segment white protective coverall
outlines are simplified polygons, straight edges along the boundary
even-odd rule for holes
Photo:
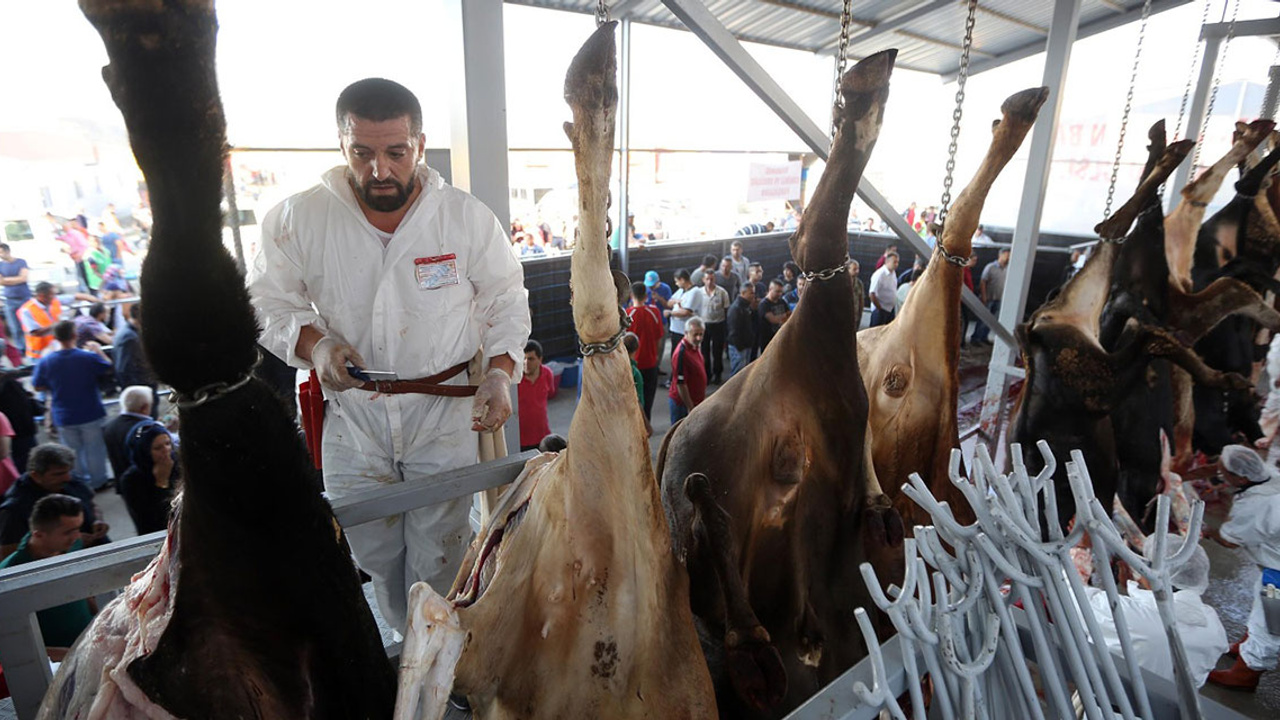
[[[1219,529],[1222,539],[1241,546],[1259,567],[1280,569],[1280,479],[1274,477],[1267,482],[1251,487],[1236,495],[1228,519]],[[1249,585],[1253,598],[1253,605],[1247,622],[1248,638],[1240,646],[1240,657],[1251,669],[1265,671],[1274,669],[1280,659],[1280,636],[1268,632],[1263,612],[1260,594],[1260,568]]]
[[[1229,644],[1226,632],[1215,610],[1202,602],[1199,589],[1175,590],[1173,597],[1177,628],[1187,654],[1190,673],[1197,687],[1202,686],[1222,654],[1228,650]],[[1174,678],[1173,657],[1153,593],[1130,581],[1127,595],[1120,596],[1120,607],[1128,627],[1135,654],[1141,667],[1163,677]],[[1108,649],[1119,657],[1122,650],[1106,592],[1100,588],[1086,587],[1090,606],[1100,626]]]
[[[294,367],[311,367],[294,353],[302,326],[311,325],[354,346],[371,370],[394,371],[401,380],[429,377],[471,359],[483,345],[486,358],[506,354],[520,366],[531,325],[522,268],[510,251],[508,236],[491,211],[476,198],[445,183],[437,172],[422,165],[415,174],[423,189],[389,240],[367,221],[351,189],[344,165],[326,172],[317,186],[284,200],[264,217],[260,250],[250,271],[249,286],[263,331],[260,343]],[[477,436],[471,429],[472,399],[415,394],[379,394],[358,389],[338,393],[324,389],[328,405],[323,432],[322,456],[325,488],[333,499],[386,483],[414,480],[477,462]],[[469,496],[345,530],[358,563],[373,579],[381,613],[391,627],[404,630],[408,587],[422,579],[443,595],[453,582],[469,539]],[[431,288],[423,287],[416,266],[451,256],[456,265],[456,283],[434,274]],[[465,371],[447,383],[468,384]]]

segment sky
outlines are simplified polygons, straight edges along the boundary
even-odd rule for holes
[[[404,82],[423,100],[428,145],[447,147],[449,135],[450,26],[442,0],[310,0],[220,0],[219,77],[231,144],[240,147],[334,147],[333,100],[346,83],[379,74]],[[640,25],[633,30],[632,147],[803,152],[808,148],[691,33]],[[74,132],[119,133],[123,124],[99,76],[106,57],[99,38],[71,0],[0,0],[0,93],[6,100],[0,133],[74,127]],[[1045,213],[1045,226],[1086,231],[1100,189],[1104,195],[1137,34],[1136,23],[1076,43],[1063,96],[1062,123]],[[562,98],[564,70],[593,25],[592,17],[506,4],[504,13],[508,140],[510,148],[568,148],[560,126],[570,113]],[[894,75],[886,123],[866,176],[897,205],[935,203],[941,189],[955,88],[936,77],[899,69]],[[1182,98],[1203,7],[1198,1],[1151,18],[1146,34],[1121,182],[1133,181],[1144,156],[1145,127],[1158,116],[1140,108]],[[956,172],[959,188],[979,164],[1002,98],[1041,82],[1043,55],[978,75],[969,81]],[[831,57],[750,44],[747,48],[821,127],[826,127],[832,90]],[[1266,69],[1276,58],[1275,44],[1265,39],[1238,38],[1229,47],[1222,72],[1223,84],[1243,80],[1265,85]],[[1003,175],[989,202],[989,224],[1013,224],[1029,141]],[[1232,110],[1207,137],[1204,154],[1210,159],[1226,149]],[[1277,4],[1263,0],[1239,0],[1238,18],[1275,17]],[[1214,21],[1238,0],[1209,0]]]

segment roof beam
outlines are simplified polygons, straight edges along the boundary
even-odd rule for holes
[[[1047,36],[1048,32],[1048,28],[1044,27],[1016,17],[1001,11],[986,7],[979,3],[976,7],[977,11],[991,16],[1005,22],[1016,25],[1025,29]]]
[[[1280,18],[1260,19],[1239,21],[1232,23],[1215,23],[1203,25],[1200,36],[1202,40],[1215,37],[1226,37],[1230,31],[1233,37],[1254,36],[1273,36],[1280,35]]]
[[[842,16],[842,12],[836,12],[801,4],[792,0],[759,0],[761,3],[799,12],[839,21]],[[873,27],[875,22],[860,19],[856,17],[851,17],[851,23],[865,27]]]
[[[898,29],[896,32],[902,36],[956,50],[963,51],[963,46],[959,43],[939,39],[903,29]],[[971,54],[981,55],[990,58],[997,58],[998,56],[991,52],[983,50],[975,46],[970,49]]]
[[[1012,63],[1044,52],[1047,40],[1041,39],[1000,54],[993,58],[972,64],[969,71],[970,76]],[[1142,5],[1133,8],[1081,26],[1078,31],[1077,39],[1084,39],[1139,19],[1142,13]],[[1184,5],[1192,0],[1152,0],[1151,9],[1152,15]],[[944,82],[951,82],[956,79],[957,70],[939,74]]]
[[[1115,0],[1101,0],[1102,4],[1103,4],[1118,12],[1125,12],[1127,8],[1125,5]]]
[[[629,15],[635,6],[639,4],[640,0],[619,0],[609,8],[609,14],[612,19],[621,19]]]
[[[924,4],[913,7],[875,23],[869,29],[850,36],[848,45],[853,46],[905,26],[912,22],[953,4],[956,0],[932,0]],[[825,48],[824,52],[834,51],[839,40]]]

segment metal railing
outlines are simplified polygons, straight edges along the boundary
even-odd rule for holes
[[[159,532],[91,549],[38,561],[0,571],[0,659],[19,720],[34,718],[52,678],[36,615],[37,611],[126,587],[133,575],[146,567],[164,542],[165,533]],[[391,484],[350,495],[332,503],[337,522],[346,528],[487,490],[514,481],[535,453],[531,451],[439,474],[420,481]]]

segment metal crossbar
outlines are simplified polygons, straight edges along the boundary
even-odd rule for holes
[[[122,588],[151,561],[165,540],[165,533],[159,532],[91,549],[43,560],[0,571],[0,658],[19,719],[33,719],[52,678],[35,615],[37,611]],[[341,526],[350,527],[514,482],[535,452],[531,451],[439,474],[420,481],[391,484],[350,495],[332,503],[335,515]]]

